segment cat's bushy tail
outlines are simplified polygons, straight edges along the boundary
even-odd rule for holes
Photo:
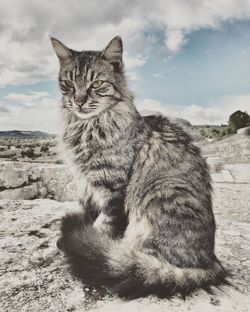
[[[75,213],[63,216],[61,229],[62,235],[58,242],[58,247],[64,252],[70,266],[72,274],[89,285],[98,286],[106,286],[110,288],[113,293],[123,298],[130,299],[146,296],[152,294],[162,297],[170,297],[178,292],[184,297],[198,288],[202,288],[210,292],[212,291],[211,286],[217,286],[221,284],[228,284],[226,279],[227,273],[216,259],[213,265],[207,269],[193,268],[179,268],[165,261],[160,260],[139,250],[134,250],[122,240],[113,240],[106,236],[97,232],[92,226],[85,226],[83,215],[79,213]]]

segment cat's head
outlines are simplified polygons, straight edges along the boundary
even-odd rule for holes
[[[117,36],[110,41],[106,48],[102,51],[85,51],[79,52],[68,48],[57,39],[51,38],[53,47],[59,59],[60,66],[59,79],[59,84],[63,97],[63,104],[65,108],[75,113],[79,117],[84,119],[98,114],[119,102],[125,96],[126,90],[126,84],[123,69],[122,55],[123,47],[121,38]]]

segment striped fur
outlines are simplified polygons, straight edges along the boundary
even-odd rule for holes
[[[55,38],[51,40],[61,63],[59,81],[63,96],[62,107],[65,123],[63,141],[75,169],[79,184],[79,201],[82,207],[82,213],[67,215],[63,218],[61,232],[62,236],[57,245],[63,250],[69,262],[72,273],[86,283],[97,286],[106,285],[115,293],[122,297],[131,298],[153,294],[163,297],[170,296],[178,292],[185,296],[200,287],[207,289],[211,286],[226,282],[227,273],[214,254],[215,221],[212,210],[211,191],[211,181],[207,166],[198,149],[192,142],[191,138],[179,127],[162,116],[141,117],[133,104],[133,98],[127,87],[122,65],[122,43],[120,38],[116,36],[102,52],[85,51],[77,52],[67,48]]]

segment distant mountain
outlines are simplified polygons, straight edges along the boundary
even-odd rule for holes
[[[32,138],[45,137],[49,137],[54,136],[45,132],[39,131],[29,131],[15,130],[11,130],[9,131],[0,131],[0,137],[18,138]]]

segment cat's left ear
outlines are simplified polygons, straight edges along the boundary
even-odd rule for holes
[[[121,68],[122,66],[122,59],[123,47],[122,40],[118,35],[111,40],[107,46],[103,51],[101,55],[101,58],[107,61],[113,65],[115,69]]]

